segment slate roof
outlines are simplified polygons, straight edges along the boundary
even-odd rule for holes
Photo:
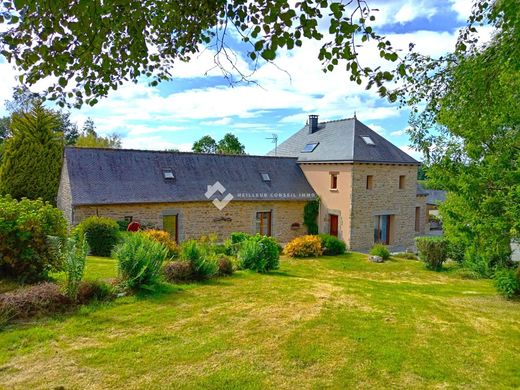
[[[443,190],[433,190],[427,189],[428,195],[427,200],[427,204],[433,205],[437,205],[444,202],[446,200],[446,196],[447,192]]]
[[[222,198],[230,192],[236,200],[264,200],[268,199],[287,200],[302,200],[314,198],[314,192],[298,165],[296,158],[256,156],[235,156],[172,152],[143,151],[135,150],[76,148],[66,147],[65,154],[72,194],[72,206],[83,205],[195,201],[207,201],[205,194],[208,186],[218,181],[227,189],[223,195],[217,193],[214,197]],[[175,180],[165,180],[162,173],[165,168],[173,169]],[[262,181],[261,173],[269,173],[271,182]],[[246,198],[240,194],[250,194]]]
[[[416,160],[397,147],[355,118],[346,119],[324,122],[319,122],[318,131],[310,134],[308,124],[277,147],[277,156],[286,156],[297,157],[299,162],[365,162],[407,164],[420,164]],[[307,143],[319,142],[318,146],[310,153],[301,152]],[[375,145],[368,145],[361,136],[368,136],[374,141]],[[274,155],[274,150],[267,154]]]

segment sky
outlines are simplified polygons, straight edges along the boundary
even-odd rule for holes
[[[378,97],[376,93],[350,81],[347,71],[340,64],[333,72],[324,73],[317,57],[321,42],[305,41],[302,47],[278,54],[274,64],[263,63],[250,78],[254,83],[231,86],[214,65],[214,50],[204,49],[188,63],[180,63],[173,70],[174,78],[155,87],[149,86],[147,80],[126,84],[93,107],[84,107],[80,110],[72,110],[72,119],[80,125],[89,117],[94,120],[98,133],[105,135],[117,132],[122,138],[123,148],[161,150],[174,148],[189,152],[194,141],[205,135],[210,135],[218,140],[227,132],[234,133],[245,146],[246,153],[263,155],[275,147],[270,139],[276,133],[279,144],[304,126],[309,114],[318,114],[321,121],[353,117],[355,112],[358,119],[416,158],[421,158],[420,154],[410,148],[406,133],[409,111]],[[405,50],[412,41],[420,52],[436,56],[453,50],[459,29],[464,25],[471,11],[472,0],[380,0],[369,2],[370,6],[379,10],[375,15],[378,32],[386,35],[394,46]],[[16,73],[0,55],[0,103],[11,97]],[[361,62],[374,67],[382,63],[377,51],[366,47],[361,50]],[[250,65],[245,59],[246,54],[237,43],[236,66],[245,74],[250,73]],[[0,116],[7,114],[0,104]]]

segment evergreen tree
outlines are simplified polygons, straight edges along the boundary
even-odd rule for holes
[[[5,143],[5,148],[0,169],[0,194],[8,194],[17,199],[24,197],[31,199],[43,198],[41,199],[55,203],[59,182],[63,151],[63,136],[58,130],[60,126],[60,118],[58,113],[44,108],[42,102],[36,102],[28,112],[18,112],[11,115],[10,131],[12,135]]]

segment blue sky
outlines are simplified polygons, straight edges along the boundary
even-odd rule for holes
[[[302,48],[280,54],[275,61],[277,66],[265,63],[250,77],[260,85],[243,84],[232,87],[213,65],[214,51],[205,49],[188,64],[179,64],[173,71],[175,79],[151,88],[145,80],[136,84],[127,84],[92,108],[88,107],[72,111],[72,117],[81,125],[87,117],[92,117],[100,134],[119,133],[123,138],[123,146],[128,148],[155,149],[177,148],[189,151],[193,141],[207,134],[219,140],[227,131],[236,134],[245,146],[248,154],[265,154],[274,146],[267,138],[276,132],[280,143],[303,126],[309,114],[320,114],[320,121],[352,117],[355,111],[360,120],[415,157],[420,157],[408,147],[409,141],[404,131],[408,121],[408,111],[379,98],[375,93],[349,81],[347,72],[340,66],[332,73],[323,73],[318,58],[319,42],[305,42]],[[376,23],[380,32],[384,32],[396,47],[407,48],[410,42],[415,42],[419,51],[437,56],[453,49],[458,30],[464,23],[471,10],[471,0],[447,0],[437,1],[415,0],[394,0],[390,1],[370,1],[371,8],[378,8]],[[0,72],[3,76],[0,86],[0,99],[5,100],[11,96],[15,73],[2,59]],[[382,64],[377,51],[365,46],[361,51],[361,62],[372,66]],[[237,50],[236,66],[245,73],[249,73],[250,65],[245,58],[245,52]],[[6,113],[1,106],[0,115]]]

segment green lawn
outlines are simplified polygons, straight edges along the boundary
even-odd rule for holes
[[[172,287],[159,294],[147,297],[124,297],[110,304],[85,307],[75,314],[12,326],[0,333],[0,387],[13,388],[120,388],[131,389],[170,388],[251,389],[274,388],[295,389],[320,388],[520,388],[520,303],[507,301],[497,296],[489,280],[462,280],[453,272],[433,272],[425,270],[420,262],[408,260],[393,260],[383,264],[368,263],[365,255],[350,254],[340,257],[311,260],[282,260],[280,271],[265,275],[242,271],[229,278],[223,278],[207,283]],[[115,262],[109,259],[89,258],[88,277],[115,277]]]

